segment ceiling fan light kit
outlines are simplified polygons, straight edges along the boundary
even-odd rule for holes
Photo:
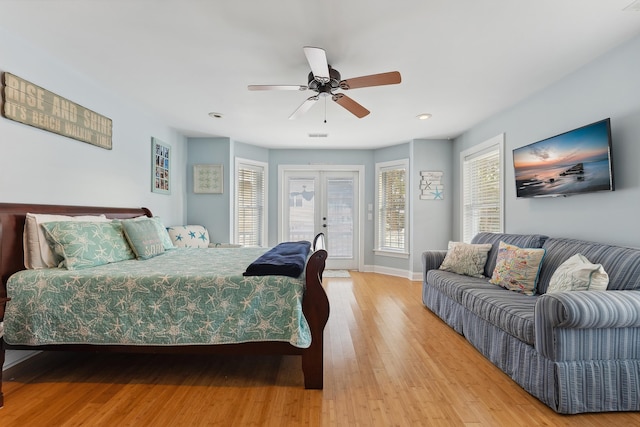
[[[340,73],[329,65],[326,58],[326,52],[321,48],[306,46],[303,50],[311,70],[308,76],[308,86],[296,85],[249,85],[248,89],[252,91],[275,90],[311,90],[318,93],[306,99],[288,118],[295,119],[306,113],[321,97],[330,97],[335,102],[357,117],[362,119],[371,112],[351,98],[342,93],[333,93],[337,89],[348,90],[367,87],[396,84],[401,83],[401,74],[397,71],[370,75],[342,80]]]

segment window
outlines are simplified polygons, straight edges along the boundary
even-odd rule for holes
[[[377,224],[376,228],[377,250],[382,251],[404,253],[408,252],[408,189],[408,160],[376,164],[377,190],[376,198],[377,214]]]
[[[235,188],[236,198],[235,203],[235,243],[245,246],[264,246],[267,240],[266,233],[266,175],[267,165],[264,163],[240,159],[236,159],[236,179]]]
[[[504,135],[502,134],[461,153],[462,187],[462,241],[469,242],[478,232],[503,232],[503,155]]]

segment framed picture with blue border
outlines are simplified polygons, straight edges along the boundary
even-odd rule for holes
[[[151,179],[152,183],[151,190],[156,193],[167,194],[171,194],[171,146],[168,144],[152,137],[152,163],[151,167],[152,175]]]

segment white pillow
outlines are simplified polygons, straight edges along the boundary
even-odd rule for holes
[[[174,246],[177,247],[185,247],[208,248],[210,241],[208,231],[203,225],[187,225],[185,226],[173,226],[168,228],[168,233]]]
[[[43,214],[37,214],[27,213],[23,235],[24,262],[26,269],[37,269],[57,267],[61,260],[53,251],[50,247],[45,236],[44,231],[40,224],[55,221],[72,221],[109,222],[110,220],[105,215],[93,216],[74,216]]]
[[[564,291],[597,290],[603,291],[607,289],[609,278],[601,264],[593,264],[585,257],[581,254],[576,254],[568,259],[559,266],[553,274],[550,280],[548,288],[546,293],[551,293]]]

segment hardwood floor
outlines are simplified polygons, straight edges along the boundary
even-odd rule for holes
[[[4,372],[5,407],[0,410],[0,426],[93,426],[238,425],[385,426],[442,425],[513,426],[517,425],[580,426],[640,425],[640,413],[612,413],[566,416],[558,415],[526,392],[488,361],[469,344],[421,304],[421,283],[389,276],[369,273],[352,273],[352,279],[326,278],[325,285],[331,304],[331,315],[325,333],[325,378],[323,391],[304,390],[300,360],[295,357],[162,356],[49,353]]]

